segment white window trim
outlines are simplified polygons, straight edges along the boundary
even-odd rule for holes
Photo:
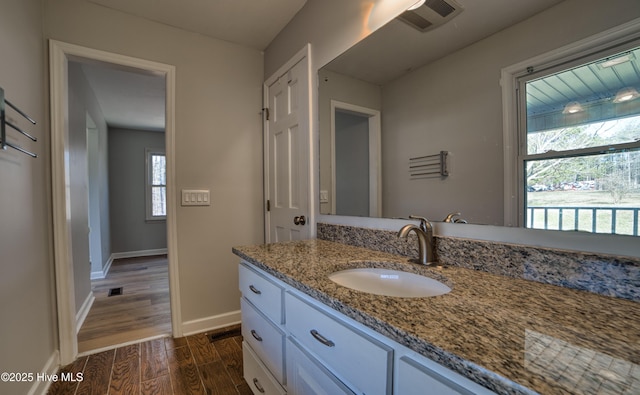
[[[592,54],[640,38],[640,18],[629,22],[568,45],[502,69],[501,74],[503,124],[504,178],[504,226],[524,226],[523,204],[524,204],[523,188],[520,184],[519,175],[523,174],[522,163],[518,160],[519,148],[521,143],[518,133],[518,100],[517,95],[518,79],[534,70],[548,69],[566,62],[571,59],[583,57],[587,58]]]
[[[157,149],[145,148],[145,201],[146,221],[162,221],[166,220],[166,216],[156,216],[152,215],[152,201],[151,203],[152,195],[151,190],[152,186],[151,182],[152,178],[151,172],[152,168],[150,165],[150,159],[152,155],[156,155],[160,154],[164,156],[166,161],[166,154],[164,149]],[[167,188],[165,183],[165,190],[168,194]]]

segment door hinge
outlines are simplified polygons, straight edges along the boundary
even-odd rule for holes
[[[267,200],[266,205],[266,209],[269,213],[270,209],[270,200]]]
[[[269,108],[266,107],[262,109],[267,121],[270,119],[270,115]]]

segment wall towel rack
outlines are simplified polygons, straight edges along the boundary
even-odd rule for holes
[[[409,167],[410,179],[414,179],[434,177],[445,177],[449,175],[447,167],[447,161],[448,151],[441,151],[437,154],[409,158]]]
[[[7,120],[5,112],[5,104],[12,108],[15,111],[34,125],[37,122],[5,98],[4,89],[0,87],[0,147],[4,150],[9,147],[37,159],[37,154],[31,152],[15,144],[9,143],[6,138],[6,126],[8,126],[35,142],[38,140],[31,135]]]

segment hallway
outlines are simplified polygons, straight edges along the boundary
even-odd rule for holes
[[[171,334],[171,322],[168,275],[168,260],[166,255],[128,258],[114,260],[106,278],[91,281],[95,300],[78,334],[78,350],[81,354],[90,351],[147,338]],[[110,290],[122,288],[121,294],[109,296]]]

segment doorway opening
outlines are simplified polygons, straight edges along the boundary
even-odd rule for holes
[[[331,214],[355,216],[380,217],[382,213],[381,178],[381,128],[380,111],[333,100],[331,100],[331,193],[330,206]]]
[[[72,197],[71,190],[72,176],[71,172],[77,164],[70,161],[70,153],[75,147],[70,140],[69,107],[70,100],[74,100],[69,91],[69,71],[70,62],[77,62],[89,64],[100,64],[145,75],[159,76],[164,78],[165,90],[165,112],[164,117],[165,129],[167,214],[166,219],[166,255],[168,271],[169,299],[171,313],[171,331],[174,336],[181,336],[177,262],[177,244],[175,218],[176,211],[174,174],[175,170],[174,140],[175,136],[174,118],[175,66],[168,65],[96,50],[51,40],[50,45],[51,136],[52,186],[53,203],[54,249],[57,307],[60,344],[60,363],[64,365],[73,362],[78,355],[78,305],[85,306],[81,298],[79,304],[76,295],[76,278],[82,270],[91,271],[89,261],[81,268],[74,260],[73,242],[73,228],[71,223]],[[88,240],[85,249],[89,249]],[[85,216],[89,215],[85,209]]]

